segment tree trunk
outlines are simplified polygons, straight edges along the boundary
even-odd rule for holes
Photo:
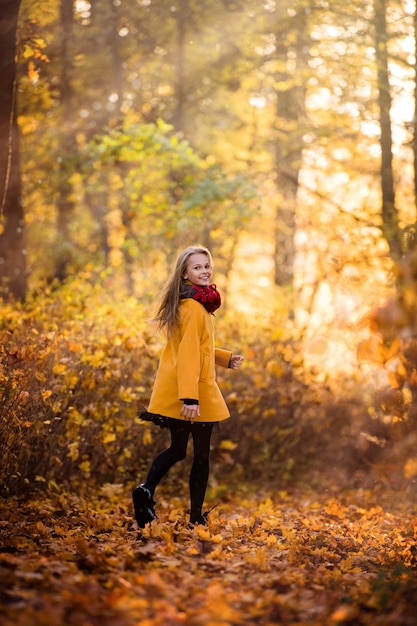
[[[0,0],[0,162],[0,295],[7,299],[12,298],[23,300],[26,294],[26,268],[24,242],[24,217],[21,194],[21,182],[18,127],[17,119],[16,37],[20,0]]]
[[[114,93],[117,97],[114,114],[116,125],[120,125],[122,121],[122,112],[121,112],[123,101],[123,65],[119,49],[120,38],[118,34],[118,13],[116,5],[113,0],[109,0],[109,8],[111,19],[111,24],[109,30],[108,43],[108,47],[110,51],[112,74],[112,83],[111,87]]]
[[[299,174],[302,163],[303,140],[305,111],[305,89],[302,76],[309,48],[307,30],[306,15],[303,10],[298,17],[296,46],[292,48],[295,54],[296,69],[290,72],[286,69],[288,62],[288,45],[280,32],[277,38],[277,56],[280,66],[284,68],[277,77],[277,84],[286,86],[283,90],[278,92],[277,105],[277,111],[278,135],[275,147],[275,158],[279,199],[275,220],[274,239],[275,283],[280,286],[292,285],[294,275],[296,215],[296,206]]]
[[[413,155],[414,177],[414,201],[417,214],[417,53],[414,58],[414,109],[413,132]],[[414,46],[417,47],[417,1],[415,2],[414,23]]]
[[[398,213],[396,206],[393,171],[392,140],[392,133],[390,116],[392,103],[389,80],[387,43],[388,37],[386,23],[386,0],[375,0],[374,8],[375,14],[375,43],[377,66],[378,95],[380,126],[381,165],[380,169],[382,200],[382,205],[381,209],[383,226],[382,227],[383,234],[388,244],[391,256],[395,261],[401,257],[401,236],[399,226]]]
[[[57,205],[58,216],[57,221],[57,256],[55,264],[55,277],[62,282],[68,274],[68,266],[72,257],[72,247],[70,241],[70,224],[74,208],[74,204],[71,198],[72,186],[70,179],[74,166],[77,151],[72,120],[73,120],[73,99],[70,79],[72,64],[72,58],[69,48],[72,35],[73,13],[73,2],[68,0],[60,0],[60,24],[61,46],[60,55],[61,66],[60,91],[62,118],[59,169],[59,183]]]
[[[186,91],[184,71],[185,49],[186,23],[189,11],[188,0],[180,0],[178,11],[176,12],[177,24],[176,58],[175,69],[175,82],[176,86],[175,93],[176,97],[174,117],[174,127],[176,131],[186,134],[185,123],[185,95]]]

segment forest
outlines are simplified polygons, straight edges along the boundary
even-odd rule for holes
[[[0,0],[0,623],[4,626],[339,626],[417,626],[417,3],[405,0],[136,0]],[[179,250],[196,242],[209,248],[214,258],[214,281],[222,295],[222,307],[213,316],[217,344],[245,357],[239,371],[217,369],[217,381],[232,415],[213,436],[205,510],[210,512],[208,526],[187,525],[188,478],[193,452],[171,470],[156,492],[158,518],[142,529],[135,523],[131,495],[156,453],[167,445],[167,432],[139,419],[138,410],[148,404],[164,340],[152,321],[160,292]]]

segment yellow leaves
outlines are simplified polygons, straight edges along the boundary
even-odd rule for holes
[[[91,470],[91,464],[89,460],[86,460],[82,462],[78,466],[80,470],[85,473],[89,473]]]
[[[417,474],[417,457],[413,457],[409,459],[407,459],[407,460],[404,467],[404,475],[407,479],[414,478]]]
[[[278,378],[282,376],[285,373],[286,369],[283,363],[273,360],[266,364],[267,369],[276,377]]]
[[[259,389],[269,387],[269,382],[267,378],[264,374],[255,374],[253,381],[255,387]]]
[[[57,376],[62,378],[62,384],[63,388],[68,389],[73,389],[79,381],[79,376],[77,372],[73,368],[73,364],[70,359],[66,358],[53,364],[52,373]]]
[[[147,446],[152,444],[153,442],[153,438],[151,430],[149,426],[146,426],[143,432],[142,438],[142,442],[144,446]]]
[[[42,398],[45,402],[48,398],[50,398],[52,394],[52,391],[50,390],[44,390],[41,392]]]
[[[26,41],[23,46],[22,55],[24,59],[28,59],[32,57],[37,58],[43,61],[48,62],[48,57],[40,51],[46,48],[46,43],[44,39],[39,37],[31,37],[30,42]]]
[[[81,387],[85,390],[91,391],[97,388],[100,378],[95,371],[86,371],[81,378]],[[109,372],[108,378],[106,375],[103,377],[105,380],[109,380],[111,376]]]
[[[60,375],[61,375],[65,374],[68,370],[68,363],[58,362],[53,364],[52,370],[53,374]]]
[[[58,484],[62,483],[61,468],[50,459],[41,458],[43,453],[60,459],[67,469],[71,462],[79,463],[85,461],[85,454],[93,455],[104,474],[111,465],[111,471],[123,477],[131,469],[129,458],[136,453],[136,444],[128,434],[131,426],[136,427],[139,443],[143,433],[137,421],[135,404],[139,400],[147,403],[156,364],[145,330],[148,326],[144,312],[135,298],[122,298],[116,303],[106,296],[102,285],[96,289],[79,276],[58,290],[46,288],[43,293],[23,306],[3,306],[0,345],[0,412],[7,411],[10,435],[5,435],[14,451],[13,456],[2,457],[4,463],[10,463],[6,481],[13,485],[33,482],[37,466],[43,460],[48,468],[48,483],[59,475]],[[77,466],[70,469],[76,487],[85,487],[85,472]],[[3,385],[7,392],[8,404],[3,407]],[[152,435],[150,429],[144,436],[145,442],[151,443]],[[92,277],[89,269],[84,276],[87,281]],[[124,438],[128,445],[116,445]],[[108,464],[108,454],[115,455]]]
[[[229,494],[227,502],[210,514],[208,527],[187,527],[183,501],[173,498],[169,505],[160,492],[158,520],[140,532],[133,526],[130,491],[125,484],[107,484],[84,499],[63,493],[55,498],[19,502],[19,507],[4,501],[0,513],[3,553],[2,591],[23,594],[24,600],[15,611],[13,603],[5,604],[4,611],[7,623],[14,623],[17,609],[21,623],[30,623],[35,605],[44,622],[49,624],[47,611],[53,598],[59,597],[62,610],[70,616],[76,598],[77,622],[87,623],[93,607],[95,616],[108,616],[115,625],[129,613],[129,623],[142,626],[190,625],[219,626],[286,623],[328,625],[389,623],[394,614],[399,625],[415,614],[415,571],[397,565],[410,554],[406,545],[414,543],[417,506],[410,502],[404,515],[395,505],[400,503],[397,492],[392,494],[388,514],[382,505],[387,492],[343,491],[342,502],[336,496],[296,492],[283,494],[284,502],[277,500],[275,492],[260,498],[247,493],[244,500]],[[343,511],[345,516],[334,517],[334,513]],[[363,544],[356,541],[359,534],[363,536]]]
[[[233,442],[229,440],[222,440],[219,446],[221,450],[232,451],[237,448],[237,443]]]
[[[273,514],[276,512],[276,508],[271,498],[267,498],[267,499],[259,504],[258,509],[260,514]]]
[[[77,460],[79,456],[78,441],[75,441],[68,443],[68,451],[67,456],[72,460]]]
[[[119,393],[119,396],[122,401],[128,403],[134,402],[136,399],[136,394],[134,390],[130,387],[127,387],[121,386]]]
[[[84,352],[81,357],[81,362],[90,365],[94,367],[99,367],[104,365],[106,359],[106,355],[103,349],[98,349],[91,353]]]
[[[103,437],[102,438],[103,443],[106,444],[113,442],[116,440],[116,434],[114,433],[105,433]]]
[[[83,424],[85,418],[84,417],[78,410],[75,406],[70,406],[68,410],[69,415],[72,423],[78,426],[82,424]]]

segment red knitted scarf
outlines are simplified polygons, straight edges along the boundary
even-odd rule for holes
[[[213,314],[221,305],[221,297],[219,292],[218,292],[215,284],[211,284],[206,287],[188,283],[184,283],[181,288],[180,295],[181,299],[188,298],[193,298],[203,305],[209,313]]]

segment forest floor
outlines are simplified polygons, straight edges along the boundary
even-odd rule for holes
[[[319,493],[298,488],[288,491],[260,493],[237,487],[211,512],[209,526],[188,528],[183,509],[184,501],[161,490],[157,505],[158,519],[141,532],[133,520],[129,493],[120,485],[106,485],[92,498],[63,494],[22,501],[13,498],[0,500],[0,625],[5,626],[186,626],[317,625],[417,625],[417,496],[380,488],[348,490],[326,488]]]

